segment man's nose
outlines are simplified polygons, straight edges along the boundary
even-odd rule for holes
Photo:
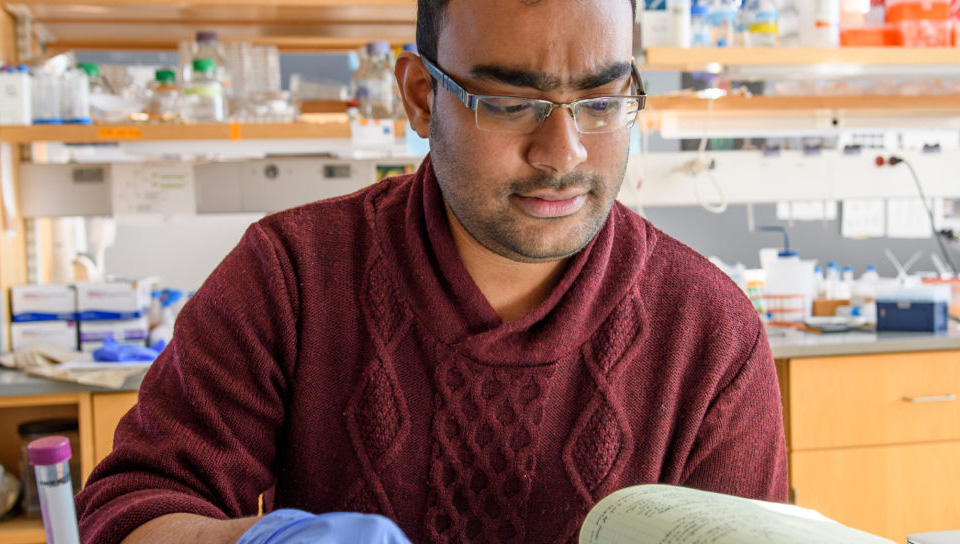
[[[587,159],[587,152],[581,141],[581,136],[576,127],[572,112],[567,108],[556,108],[551,113],[532,134],[532,140],[527,151],[527,161],[531,166],[555,175],[563,175],[570,172]]]

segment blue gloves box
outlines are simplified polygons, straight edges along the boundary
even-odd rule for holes
[[[932,285],[920,287],[898,289],[878,294],[876,299],[877,311],[877,331],[898,331],[941,332],[946,331],[949,318],[948,311],[951,293],[949,285]]]

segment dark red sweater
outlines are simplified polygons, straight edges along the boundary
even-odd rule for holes
[[[97,467],[78,500],[84,543],[117,543],[134,528],[159,515],[183,511],[224,519],[256,514],[259,494],[273,487],[274,506],[316,511],[377,511],[394,519],[414,542],[564,542],[573,539],[588,508],[612,490],[642,482],[664,482],[771,500],[786,499],[786,466],[780,402],[773,360],[758,316],[737,286],[704,259],[617,203],[596,239],[572,259],[558,287],[535,311],[517,321],[504,325],[468,275],[454,246],[429,158],[416,174],[385,181],[355,194],[282,212],[255,223],[183,310],[176,324],[175,340],[145,376],[138,404],[118,425],[114,452]]]

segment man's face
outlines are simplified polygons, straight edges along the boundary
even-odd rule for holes
[[[485,132],[476,127],[474,114],[438,84],[430,124],[431,158],[445,201],[460,224],[474,239],[496,254],[521,262],[541,262],[562,259],[580,251],[602,227],[623,181],[630,137],[626,129],[604,134],[579,134],[568,109],[555,109],[532,134]],[[628,71],[632,45],[632,12],[629,0],[543,0],[535,5],[517,0],[451,0],[439,39],[437,64],[470,93],[540,98],[562,103],[588,97],[635,94]]]

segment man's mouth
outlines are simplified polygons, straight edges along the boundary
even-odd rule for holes
[[[515,195],[516,201],[523,210],[530,215],[541,218],[557,218],[572,215],[581,209],[586,201],[586,194],[579,190],[569,190],[565,191],[538,191],[523,195]]]

